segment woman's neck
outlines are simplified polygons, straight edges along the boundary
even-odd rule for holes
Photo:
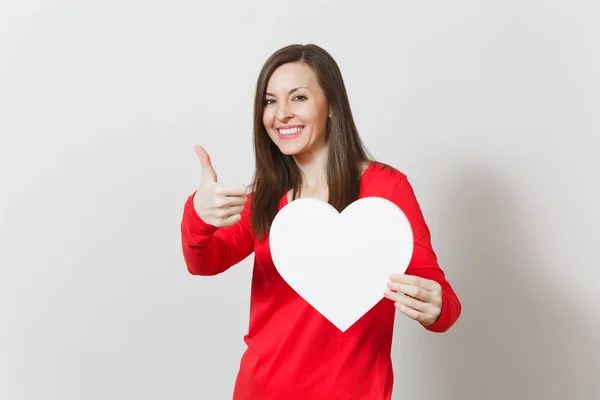
[[[300,170],[302,175],[302,185],[305,187],[312,187],[327,183],[326,169],[327,163],[327,147],[324,147],[319,150],[314,152],[307,152],[294,156],[294,159]]]

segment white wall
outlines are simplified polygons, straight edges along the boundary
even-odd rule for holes
[[[5,0],[0,7],[0,212],[0,399],[225,399],[231,396],[248,320],[251,258],[221,276],[209,278],[189,276],[181,256],[179,227],[184,200],[195,188],[201,171],[192,146],[201,143],[210,152],[221,181],[248,183],[252,174],[251,128],[253,91],[258,70],[273,51],[290,43],[317,43],[331,52],[342,68],[360,133],[375,156],[409,174],[430,227],[440,262],[464,304],[463,316],[447,334],[432,335],[399,314],[393,352],[396,375],[394,399],[494,400],[499,399],[600,399],[600,267],[598,261],[600,112],[599,7],[596,1],[390,1],[386,2],[280,1],[264,2],[145,1]]]

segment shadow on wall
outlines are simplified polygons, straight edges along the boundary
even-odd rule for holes
[[[455,327],[443,336],[426,338],[434,371],[431,381],[436,398],[448,400],[503,400],[507,399],[582,400],[600,399],[600,393],[594,391],[598,380],[599,346],[594,331],[600,317],[577,307],[577,287],[552,287],[535,273],[544,269],[576,268],[575,265],[540,265],[544,252],[560,252],[560,243],[543,243],[531,228],[526,208],[534,205],[524,199],[510,179],[493,171],[476,167],[460,171],[444,191],[450,197],[444,201],[443,232],[453,232],[444,241],[444,263],[454,266],[449,280],[456,289],[463,305],[463,314]]]

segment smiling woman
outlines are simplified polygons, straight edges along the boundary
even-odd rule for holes
[[[183,253],[189,272],[196,275],[216,275],[237,264],[254,252],[249,331],[244,339],[248,347],[242,358],[234,389],[234,400],[284,399],[289,400],[354,399],[391,400],[393,383],[391,348],[396,310],[416,321],[431,332],[445,332],[454,324],[461,312],[461,304],[438,264],[427,226],[412,187],[403,173],[370,157],[360,138],[354,122],[341,73],[334,59],[323,49],[315,45],[291,45],[276,51],[264,64],[257,81],[254,109],[254,147],[256,163],[252,191],[248,194],[244,185],[226,185],[219,183],[209,157],[202,147],[195,148],[203,168],[202,182],[185,204],[181,228]],[[292,289],[275,268],[269,247],[269,232],[277,212],[299,197],[315,197],[327,202],[340,212],[356,200],[371,196],[384,198],[396,204],[408,218],[414,236],[414,252],[405,273],[392,274],[386,287],[381,287],[382,299],[348,329],[342,332]],[[351,291],[330,294],[343,300]],[[371,232],[374,239],[382,232]]]
[[[252,228],[260,239],[266,235],[278,210],[277,198],[289,191],[290,200],[303,196],[316,197],[328,202],[340,212],[357,198],[362,174],[372,159],[360,137],[354,121],[341,72],[335,60],[323,49],[315,45],[291,45],[278,50],[266,61],[258,77],[254,111],[254,134],[256,165],[253,187]]]
[[[326,123],[331,114],[324,94],[312,69],[303,63],[289,63],[278,68],[272,75],[267,88],[263,117],[263,123],[270,137],[282,153],[288,155],[298,155],[318,157],[318,152],[326,150],[325,135]],[[290,140],[301,137],[297,140]],[[293,87],[290,91],[289,86]]]

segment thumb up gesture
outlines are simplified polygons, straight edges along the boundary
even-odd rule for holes
[[[247,198],[247,189],[245,185],[230,185],[217,183],[217,175],[213,167],[209,156],[203,147],[198,145],[195,150],[202,167],[202,174],[201,181],[193,200],[194,207],[199,217],[206,223],[220,228],[232,225],[239,221]]]

